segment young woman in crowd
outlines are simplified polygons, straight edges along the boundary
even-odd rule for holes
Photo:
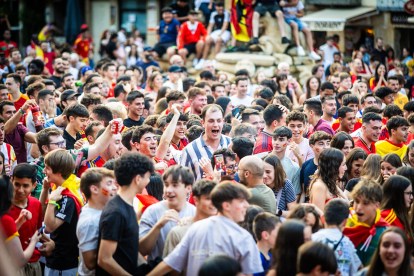
[[[318,231],[321,227],[320,218],[322,217],[323,213],[322,211],[313,204],[306,204],[300,205],[298,204],[293,207],[287,219],[298,219],[303,221],[309,226],[312,228],[312,233],[314,233]]]
[[[397,154],[393,153],[388,153],[382,157],[380,165],[381,176],[379,180],[379,182],[381,185],[391,176],[395,174],[396,170],[400,167],[402,167],[402,163],[400,158]]]
[[[349,153],[350,153],[353,148],[354,150],[354,141],[350,135],[348,133],[341,131],[334,135],[330,144],[331,148],[335,148],[338,149],[343,152],[346,157]]]
[[[375,70],[375,75],[374,77],[370,79],[370,90],[374,93],[381,87],[387,86],[387,72],[386,67],[383,63],[379,63],[381,64],[378,64]]]
[[[158,94],[159,90],[163,87],[163,78],[160,72],[153,72],[149,78],[148,78],[146,87],[145,92],[151,92],[153,95],[155,99]]]
[[[139,54],[137,48],[138,47],[134,44],[131,44],[130,48],[131,48],[128,54],[127,55],[126,60],[126,64],[128,68],[132,65],[135,65],[138,60],[140,59]]]
[[[404,166],[397,169],[395,174],[398,175],[406,177],[412,184],[414,187],[414,168],[410,167],[406,167]]]
[[[120,75],[125,75],[126,70],[127,68],[124,64],[120,64],[119,66],[118,64],[117,71],[117,77],[122,76]]]
[[[298,250],[301,245],[311,240],[311,228],[302,221],[294,219],[287,221],[280,226],[275,245],[272,251],[273,258],[272,263],[273,269],[269,271],[268,276],[282,275],[285,276],[296,276],[297,266],[296,268]]]
[[[3,152],[0,152],[0,175],[6,175],[7,173],[6,166],[7,165],[8,169],[10,167],[9,164],[6,164],[5,163],[4,161],[5,159]]]
[[[304,101],[310,98],[315,97],[318,95],[319,95],[321,85],[321,81],[319,78],[312,76],[306,82],[306,93],[302,94],[299,100],[299,104],[302,105]]]
[[[360,176],[359,178],[350,179],[347,184],[344,191],[345,195],[348,197],[354,188],[360,180],[362,178],[372,179],[376,181],[379,181],[381,174],[380,166],[381,164],[381,156],[378,154],[370,154],[367,158],[363,164]]]
[[[250,205],[247,209],[246,211],[245,218],[243,222],[239,223],[239,225],[245,229],[255,238],[253,231],[253,221],[255,217],[259,214],[264,212],[263,208],[259,207],[261,206],[254,205]]]
[[[161,99],[165,98],[166,94],[170,92],[172,90],[168,87],[164,86],[160,88],[157,95],[156,102],[156,103]]]
[[[224,112],[224,115],[226,115],[231,112],[232,108],[232,103],[229,97],[219,97],[215,100],[215,104],[217,104],[221,106]]]
[[[378,276],[382,275],[409,276],[413,276],[413,270],[411,266],[411,248],[406,233],[398,227],[390,227],[383,232],[380,238],[378,246],[372,258],[370,265],[357,273],[357,276]]]
[[[398,227],[405,231],[409,237],[413,237],[413,232],[411,228],[409,217],[409,211],[412,203],[413,195],[413,191],[411,182],[405,177],[398,175],[393,175],[388,178],[383,185],[383,196],[380,208],[382,218],[390,224],[390,225]]]
[[[355,148],[351,150],[351,152],[347,155],[346,156],[346,162],[347,170],[344,177],[345,184],[347,184],[349,180],[356,178],[359,178],[361,175],[363,165],[368,156],[366,152],[363,149],[359,148]]]
[[[341,197],[347,200],[346,196],[339,187],[338,183],[343,177],[347,169],[346,164],[346,160],[344,154],[340,150],[332,148],[327,149],[323,150],[319,157],[318,162],[318,171],[316,175],[310,184],[309,189],[310,202],[316,205],[320,210],[324,210],[324,207],[327,202],[333,198]]]
[[[272,189],[274,193],[277,200],[277,209],[282,211],[282,217],[287,217],[290,211],[296,203],[296,195],[293,186],[292,182],[287,178],[282,165],[278,157],[274,154],[268,154],[262,158],[264,166],[264,172],[263,181],[268,187]]]
[[[414,167],[414,140],[412,140],[407,146],[407,150],[405,155],[404,156],[402,162],[403,160],[403,165],[406,166],[410,167]]]
[[[224,85],[226,94],[228,97],[229,95],[232,83],[229,80],[225,79],[227,80],[223,80],[221,83]]]
[[[394,50],[392,47],[389,47],[386,52],[387,52],[388,64],[388,69],[389,71],[395,68],[395,62],[396,60]]]
[[[278,88],[275,94],[275,96],[278,95],[283,95],[287,97],[292,103],[294,107],[300,106],[297,100],[296,95],[294,90],[289,88],[288,85],[289,85],[288,76],[284,74],[280,74],[276,76],[276,81],[278,85]]]

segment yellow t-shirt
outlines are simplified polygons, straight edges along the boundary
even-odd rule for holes
[[[404,105],[408,102],[408,100],[407,96],[404,95],[399,92],[398,91],[398,95],[395,99],[394,97],[394,104],[398,105],[401,110],[403,110]]]

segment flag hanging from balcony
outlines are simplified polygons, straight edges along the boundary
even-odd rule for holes
[[[252,0],[232,0],[231,19],[231,29],[232,33],[236,40],[244,42],[249,42],[252,34],[252,19],[254,10]]]

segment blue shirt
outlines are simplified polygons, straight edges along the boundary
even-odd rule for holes
[[[175,42],[177,38],[179,29],[180,27],[180,23],[177,19],[173,18],[171,22],[167,23],[163,20],[161,20],[159,27],[158,33],[160,36],[160,41],[161,43],[168,42]]]
[[[146,74],[146,70],[149,66],[153,65],[159,67],[160,67],[158,62],[154,61],[150,61],[149,63],[145,63],[144,61],[140,60],[135,64],[138,66],[142,68],[144,73],[144,78],[146,82],[147,77]]]
[[[309,186],[312,179],[312,177],[317,169],[317,165],[314,164],[314,158],[313,158],[309,160],[308,160],[304,163],[303,164],[300,173],[300,183],[303,183],[304,185],[304,190],[306,196],[307,194],[307,191]],[[305,202],[309,202],[309,197],[307,196],[305,198]]]
[[[272,256],[270,252],[268,254],[270,258],[268,261],[262,253],[260,253],[260,254],[262,265],[264,272],[258,273],[254,273],[253,276],[265,276],[271,267],[271,264]]]

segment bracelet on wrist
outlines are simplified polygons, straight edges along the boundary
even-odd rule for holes
[[[55,205],[59,210],[60,208],[59,204],[55,201],[50,200],[49,199],[48,204],[52,204]]]
[[[23,115],[25,115],[25,113],[21,107],[19,110],[19,112]]]

